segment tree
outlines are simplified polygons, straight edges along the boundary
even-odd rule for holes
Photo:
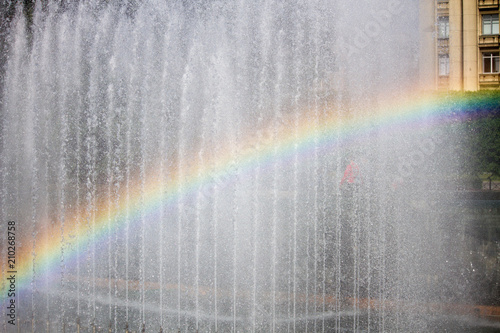
[[[471,149],[479,172],[490,173],[495,176],[500,176],[500,117],[492,115],[488,115],[487,117],[473,121],[470,125],[471,134],[470,135]]]
[[[464,156],[475,174],[487,173],[493,176],[500,176],[500,91],[482,91],[484,92],[466,93],[463,95],[465,100],[461,111],[467,117],[463,123],[465,138],[465,143]]]

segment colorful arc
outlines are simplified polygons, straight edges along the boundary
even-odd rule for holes
[[[251,146],[247,143],[255,140],[252,132],[242,142],[255,148],[251,150],[242,150],[238,156],[232,156],[230,149],[220,149],[224,153],[201,165],[194,165],[188,170],[183,170],[182,175],[173,167],[166,171],[165,182],[160,181],[162,175],[152,172],[141,190],[139,180],[133,180],[129,197],[121,195],[118,202],[113,207],[109,207],[110,200],[104,200],[96,205],[93,229],[81,221],[85,218],[74,213],[67,213],[62,236],[60,227],[51,227],[39,232],[34,245],[30,239],[19,240],[23,243],[17,250],[16,267],[16,287],[18,291],[28,290],[35,271],[39,277],[60,270],[62,253],[67,264],[74,262],[93,244],[98,244],[127,225],[132,226],[140,221],[141,217],[155,212],[161,207],[174,204],[179,200],[196,192],[200,187],[234,175],[237,168],[239,174],[247,172],[258,165],[262,166],[277,160],[285,159],[296,154],[306,154],[317,149],[329,148],[340,141],[345,142],[364,135],[373,130],[383,130],[387,128],[455,119],[466,115],[463,111],[468,105],[481,106],[497,102],[488,97],[484,97],[474,100],[463,98],[440,99],[435,96],[420,96],[388,102],[375,109],[360,108],[352,115],[339,117],[338,113],[321,110],[326,116],[321,119],[313,118],[314,110],[303,112],[297,126],[280,125],[279,128],[272,128],[273,134]],[[10,274],[4,268],[1,275],[2,285],[0,292],[0,297],[3,301],[7,300],[9,285],[5,282]],[[469,108],[467,116],[474,114]],[[63,245],[60,241],[61,237],[66,240]],[[56,242],[52,234],[58,234]],[[32,253],[36,253],[35,261]]]

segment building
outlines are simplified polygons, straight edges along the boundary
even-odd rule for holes
[[[500,89],[499,26],[499,0],[420,0],[420,84],[424,89],[435,90],[458,90],[473,91],[483,89]]]

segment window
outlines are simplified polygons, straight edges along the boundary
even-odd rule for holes
[[[439,55],[439,76],[448,76],[449,74],[449,55],[447,54],[442,54],[444,55]]]
[[[500,60],[499,53],[497,52],[495,53],[483,53],[483,73],[499,73],[500,71]]]
[[[482,34],[485,35],[499,34],[499,15],[497,14],[492,14],[490,15],[482,15]]]
[[[445,39],[445,38],[449,38],[449,17],[445,16],[441,16],[443,17],[438,17],[438,38]]]

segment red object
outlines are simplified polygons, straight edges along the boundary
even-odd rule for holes
[[[340,183],[341,185],[346,182],[351,184],[355,182],[359,174],[359,168],[357,164],[353,161],[351,161],[346,168],[344,175]]]

